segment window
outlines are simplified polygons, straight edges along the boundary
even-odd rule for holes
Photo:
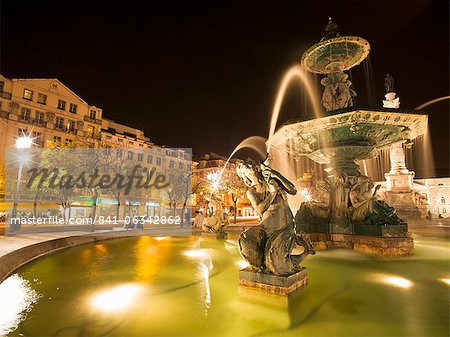
[[[61,130],[65,129],[64,128],[64,119],[60,117],[56,117],[55,122],[55,128]]]
[[[29,121],[30,119],[31,110],[27,108],[22,107],[21,109],[20,120],[23,121]]]
[[[445,204],[446,202],[445,197],[441,197],[441,204]]]
[[[23,98],[28,100],[32,100],[33,95],[33,91],[32,91],[28,89],[24,89],[23,96]]]
[[[132,151],[128,151],[127,156],[128,160],[133,160],[133,152]]]
[[[94,110],[90,110],[90,113],[89,118],[94,121],[96,120],[96,111]]]
[[[42,134],[39,132],[37,132],[33,131],[31,136],[33,140],[33,143],[37,145],[42,146]]]
[[[69,120],[67,123],[67,131],[71,133],[74,133],[75,131],[75,121]]]
[[[122,149],[117,149],[116,152],[116,156],[117,158],[121,158],[123,153]]]
[[[139,153],[137,158],[139,162],[142,162],[143,160],[143,154],[141,153]]]
[[[179,163],[179,170],[183,170],[184,168],[184,167],[183,163]]]
[[[92,126],[88,126],[87,129],[87,136],[89,137],[93,137],[94,135],[94,128]]]
[[[170,168],[174,168],[174,162],[175,161],[171,160],[169,166],[170,164]]]
[[[4,89],[4,86],[5,82],[4,81],[0,81],[0,93],[3,93]]]
[[[147,158],[147,164],[152,164],[153,160],[153,156],[152,155],[148,155]]]
[[[71,146],[73,144],[73,140],[68,138],[66,138],[65,143],[66,146]]]
[[[44,120],[44,113],[42,112],[36,111],[35,116],[35,124],[39,124],[39,125],[43,124]]]
[[[60,143],[61,143],[62,140],[60,136],[53,136],[53,142]]]
[[[38,93],[38,97],[37,102],[42,104],[46,104],[47,99],[47,95],[40,93]]]
[[[77,105],[72,103],[70,103],[69,108],[69,112],[74,113],[78,112],[77,111]]]
[[[57,108],[63,110],[65,110],[66,105],[66,101],[60,100],[58,100],[58,104]]]
[[[162,159],[158,157],[156,160],[156,164],[159,166],[161,166],[162,160]]]
[[[27,130],[26,128],[19,128],[18,131],[18,137],[22,137],[26,135],[28,135]]]

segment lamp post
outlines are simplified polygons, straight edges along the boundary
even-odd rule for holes
[[[19,149],[19,153],[18,157],[19,163],[18,177],[17,181],[16,192],[14,196],[14,201],[10,221],[10,230],[9,235],[14,235],[15,230],[20,228],[20,220],[18,225],[15,220],[17,216],[17,206],[19,198],[21,177],[22,175],[23,164],[28,161],[26,149],[31,148],[33,141],[29,136],[24,136],[16,139],[16,148]]]

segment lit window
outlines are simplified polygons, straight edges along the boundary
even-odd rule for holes
[[[69,112],[74,113],[78,112],[77,111],[77,105],[72,103],[70,103],[69,108]]]
[[[47,99],[47,95],[40,93],[38,93],[38,97],[37,102],[41,104],[46,104]]]
[[[23,96],[23,98],[28,100],[32,100],[33,95],[33,91],[32,91],[28,89],[24,89]]]
[[[71,133],[74,133],[75,131],[75,121],[69,120],[67,124],[67,131]]]
[[[60,100],[58,100],[58,104],[57,108],[61,110],[65,110],[66,105],[66,101]]]
[[[93,137],[94,133],[94,128],[92,126],[88,126],[87,129],[87,136],[89,137]]]

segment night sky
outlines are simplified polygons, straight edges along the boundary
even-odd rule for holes
[[[241,140],[252,135],[267,136],[271,112],[278,85],[285,71],[297,62],[305,50],[320,39],[330,15],[339,26],[341,35],[356,35],[367,39],[371,45],[370,63],[373,76],[369,80],[373,94],[368,95],[366,80],[362,64],[352,70],[354,88],[358,93],[357,106],[380,106],[384,93],[383,79],[387,72],[395,77],[395,90],[401,98],[401,107],[412,109],[428,100],[449,94],[449,14],[448,1],[408,1],[292,2],[224,2],[208,3],[129,1],[71,1],[33,2],[1,0],[1,73],[9,78],[58,78],[89,103],[102,108],[106,117],[144,130],[155,144],[177,147],[191,147],[197,155],[211,151],[228,155]],[[448,176],[449,148],[449,106],[447,100],[428,108],[436,165],[439,171]],[[288,94],[279,122],[310,115],[299,87],[294,84]]]

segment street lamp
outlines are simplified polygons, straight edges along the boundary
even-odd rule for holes
[[[16,139],[16,148],[19,149],[18,159],[19,163],[18,177],[17,181],[16,192],[14,196],[14,201],[10,221],[10,230],[9,235],[14,235],[14,231],[17,229],[20,229],[20,224],[14,223],[17,216],[17,206],[19,198],[20,190],[20,185],[22,173],[23,165],[25,163],[28,161],[28,156],[26,150],[32,147],[33,141],[29,136],[23,136]]]

